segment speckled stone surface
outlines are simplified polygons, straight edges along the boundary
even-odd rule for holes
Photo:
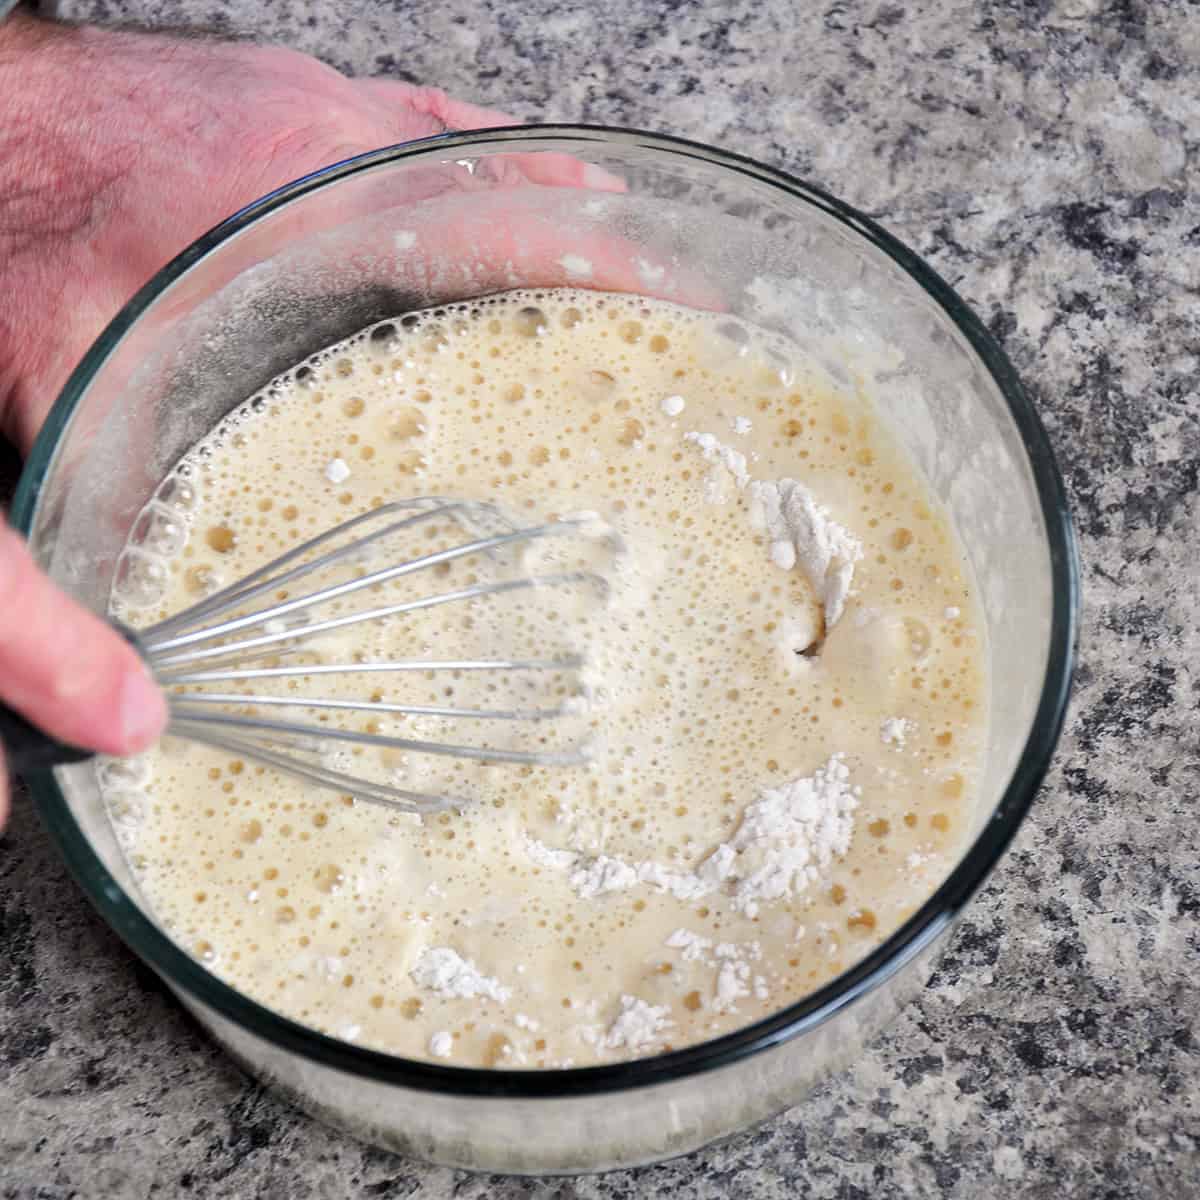
[[[25,799],[0,844],[0,1196],[24,1200],[106,1196],[528,1198],[955,1197],[1186,1197],[1200,1194],[1200,838],[1200,491],[1200,4],[1089,0],[925,3],[651,0],[406,0],[283,0],[263,6],[230,0],[63,0],[70,16],[202,26],[290,42],[345,70],[437,83],[453,93],[543,119],[617,123],[669,131],[727,146],[809,178],[865,209],[921,252],[973,303],[1009,351],[1040,405],[1069,483],[1081,538],[1085,600],[1078,688],[1058,760],[1016,845],[957,930],[930,987],[866,1055],[789,1114],[723,1147],[660,1167],[588,1179],[539,1182],[466,1176],[367,1149],[298,1115],[239,1074],[92,914],[49,848]]]

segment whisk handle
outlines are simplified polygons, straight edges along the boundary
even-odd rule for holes
[[[0,743],[4,748],[6,761],[11,768],[19,773],[85,761],[93,756],[93,752],[58,741],[35,727],[12,709],[0,704]]]

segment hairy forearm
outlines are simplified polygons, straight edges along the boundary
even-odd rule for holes
[[[252,199],[313,169],[366,150],[447,130],[511,123],[511,118],[450,99],[439,91],[386,80],[352,80],[296,51],[194,37],[57,25],[20,14],[0,25],[0,432],[26,451],[70,373],[109,321],[158,270],[208,229]],[[578,186],[589,182],[572,160],[552,156],[529,173],[539,184]]]
[[[136,129],[116,121],[111,60],[130,36],[50,23],[20,12],[0,27],[0,280],[0,433],[26,447],[86,345],[126,296],[110,294],[120,275],[98,287],[74,286],[99,272],[96,247],[104,236],[119,185],[136,167],[141,140]],[[120,54],[128,67],[121,74],[125,105],[146,77],[135,57]]]
[[[56,24],[20,14],[0,26],[0,433],[27,449],[74,366],[107,323],[156,270],[230,210],[261,191],[250,174],[264,162],[255,141],[238,126],[242,153],[231,148],[230,111],[257,79],[296,73],[312,60],[282,52],[188,37]],[[273,114],[256,113],[269,131]]]
[[[87,95],[90,81],[86,72],[89,36],[82,30],[50,24],[20,13],[0,28],[0,251],[6,268],[44,250],[48,242],[78,228],[85,221],[92,202],[91,179],[95,166],[86,135],[79,137],[81,120],[94,115],[79,108],[79,94]],[[66,106],[63,91],[68,88],[77,93]]]
[[[53,367],[53,341],[36,335],[54,322],[54,274],[65,232],[87,222],[92,192],[90,163],[68,153],[61,126],[62,90],[86,86],[77,71],[71,71],[79,58],[83,40],[78,31],[56,26],[19,12],[0,27],[0,280],[0,432],[16,439],[19,410],[32,402],[27,393],[34,379]]]

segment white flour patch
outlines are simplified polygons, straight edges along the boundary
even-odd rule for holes
[[[909,732],[911,728],[911,722],[904,718],[892,717],[884,720],[880,727],[880,737],[883,744],[895,746],[896,749],[903,749]]]
[[[567,870],[574,866],[578,855],[573,851],[554,848],[527,836],[525,840],[525,848],[530,859],[538,866],[556,870]]]
[[[585,861],[571,871],[569,878],[570,885],[581,899],[591,899],[609,892],[624,890],[637,882],[637,872],[625,862],[605,855],[601,855]]]
[[[472,961],[464,958],[450,947],[426,947],[421,953],[409,974],[416,984],[446,998],[475,998],[480,996],[500,1002],[506,1001],[511,994],[510,989],[482,973]]]
[[[719,1012],[736,1011],[736,1001],[751,994],[749,983],[750,975],[749,963],[734,961],[727,961],[722,963],[717,976],[714,1001],[714,1008]]]
[[[453,1048],[453,1037],[449,1032],[439,1031],[432,1034],[429,1040],[428,1051],[431,1056],[439,1058],[449,1057]]]
[[[620,999],[620,1011],[609,1027],[603,1041],[605,1048],[612,1049],[628,1048],[634,1050],[645,1048],[661,1038],[662,1033],[673,1025],[667,1006],[652,1006],[639,998],[629,995],[622,995]]]
[[[757,940],[743,945],[725,942],[714,945],[713,940],[680,927],[666,939],[666,946],[681,950],[681,960],[686,963],[699,963],[715,970],[712,1008],[718,1013],[736,1012],[736,1002],[752,994],[759,999],[766,999],[769,993],[765,979],[760,975],[753,975],[750,964],[762,958],[762,946]]]
[[[842,615],[851,587],[856,563],[864,557],[861,542],[844,527],[837,523],[810,491],[796,480],[750,481],[746,457],[708,433],[690,431],[684,434],[684,441],[696,447],[713,468],[705,482],[705,498],[709,503],[722,504],[726,497],[719,468],[723,466],[739,489],[747,489],[751,500],[751,525],[767,533],[771,561],[783,570],[791,570],[798,563],[814,589],[824,611],[826,628],[831,628]],[[746,418],[735,418],[735,432],[748,432],[751,426]],[[747,423],[739,430],[737,420]]]
[[[819,617],[817,613],[807,610],[786,616],[780,621],[775,637],[777,653],[784,668],[792,675],[812,668],[814,661],[808,654],[815,649],[820,637]]]
[[[747,808],[737,831],[729,845],[738,853],[734,907],[749,917],[757,915],[761,903],[779,900],[805,890],[832,862],[848,851],[853,831],[853,814],[858,805],[858,790],[850,782],[849,771],[840,755],[832,755],[825,766],[807,777],[800,777],[775,789],[764,790],[759,800]]]
[[[825,612],[826,628],[832,627],[842,614],[852,583],[855,565],[863,556],[862,544],[846,529],[838,524],[807,488],[795,480],[786,479],[753,483],[748,487],[752,503],[751,520],[755,527],[765,531],[769,540],[771,560],[782,569],[790,569],[798,563],[815,590]]]
[[[705,485],[705,498],[710,503],[719,504],[725,501],[724,485],[720,469],[724,468],[739,489],[746,487],[749,481],[747,461],[743,454],[723,444],[712,434],[691,431],[684,434],[684,442],[695,446],[712,467]]]
[[[542,865],[569,868],[569,882],[580,898],[589,899],[644,883],[689,904],[725,890],[736,910],[753,919],[762,904],[774,902],[801,892],[849,848],[860,789],[852,785],[842,756],[835,754],[811,776],[799,777],[775,789],[766,789],[745,810],[735,836],[718,846],[691,871],[674,871],[653,860],[634,865],[606,854],[583,859],[527,839],[535,860]],[[689,936],[685,930],[676,930],[680,949]]]
[[[703,936],[683,928],[679,928],[669,935],[665,943],[668,947],[681,950],[681,956],[684,962],[703,960],[713,945],[712,939]]]

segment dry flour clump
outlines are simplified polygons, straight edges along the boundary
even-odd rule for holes
[[[645,1048],[660,1038],[661,1034],[672,1026],[668,1007],[651,1005],[635,996],[622,995],[620,999],[620,1010],[604,1037],[603,1044],[606,1049],[627,1048],[633,1050]]]
[[[665,944],[670,948],[680,949],[683,962],[703,960],[713,945],[712,939],[681,927],[675,930],[666,940]]]
[[[751,964],[762,959],[761,942],[753,941],[741,945],[727,942],[714,944],[713,940],[680,927],[667,938],[665,944],[670,948],[680,950],[683,963],[698,962],[715,970],[712,1009],[719,1013],[737,1012],[737,1000],[754,995],[755,999],[764,1000],[769,996],[766,980],[762,975],[753,973]]]
[[[626,863],[616,858],[601,855],[584,862],[571,871],[568,881],[581,899],[591,899],[608,892],[623,890],[637,882],[637,872]]]
[[[757,914],[760,903],[777,900],[806,889],[837,856],[843,856],[849,848],[860,789],[850,783],[849,771],[841,755],[835,755],[810,777],[800,777],[776,789],[765,789],[759,800],[746,809],[741,824],[730,845],[738,855],[734,906],[751,918]]]
[[[799,564],[812,586],[824,612],[826,630],[832,627],[841,616],[852,585],[855,565],[863,556],[862,544],[852,533],[834,520],[828,510],[818,502],[812,492],[796,480],[785,478],[768,481],[751,481],[745,456],[708,433],[686,432],[683,441],[696,447],[712,468],[705,483],[705,498],[710,504],[725,502],[723,469],[750,499],[752,525],[767,533],[771,560],[785,571]],[[748,433],[749,423],[735,431]]]
[[[540,841],[526,835],[525,840],[525,850],[532,862],[539,867],[558,870],[566,870],[573,867],[578,857],[576,853],[570,850],[551,847]]]
[[[827,629],[835,624],[842,614],[851,586],[855,565],[863,556],[862,545],[849,531],[835,521],[809,490],[796,480],[785,478],[773,481],[754,482],[749,485],[752,523],[767,532],[772,560],[783,569],[790,569],[798,563],[815,590],[824,610]]]
[[[695,446],[704,458],[713,467],[705,484],[705,494],[707,502],[719,504],[724,502],[723,480],[720,471],[722,467],[728,472],[739,489],[745,488],[749,482],[749,476],[746,457],[742,453],[723,444],[713,434],[692,431],[684,433],[684,442]]]
[[[481,996],[500,1002],[507,1001],[511,991],[495,979],[484,975],[475,964],[448,947],[427,947],[421,953],[409,974],[416,984],[446,998],[475,998]]]
[[[775,789],[766,789],[744,811],[738,830],[729,841],[721,843],[691,871],[675,871],[653,860],[632,864],[606,854],[588,858],[552,848],[526,837],[527,852],[537,865],[570,870],[568,881],[580,899],[590,899],[643,884],[671,894],[683,903],[697,902],[722,891],[730,895],[734,909],[751,918],[757,915],[761,903],[783,899],[805,890],[836,857],[844,855],[849,847],[861,790],[850,782],[849,770],[841,755],[834,755],[810,776],[799,777]]]

